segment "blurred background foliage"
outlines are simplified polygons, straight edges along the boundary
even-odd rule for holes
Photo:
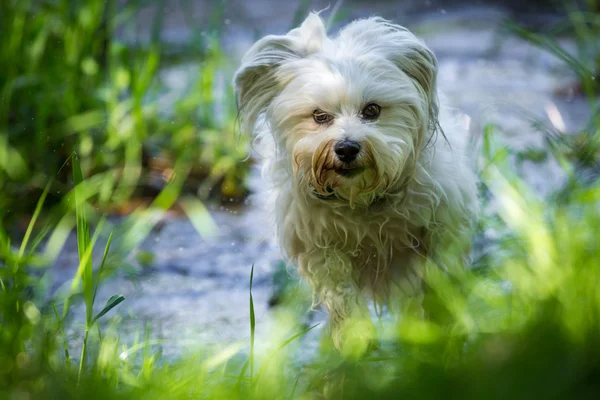
[[[186,55],[197,65],[195,82],[165,107],[159,107],[166,90],[158,78],[163,67],[182,54],[175,54],[159,41],[162,13],[157,13],[152,24],[153,33],[150,42],[134,46],[118,41],[116,31],[131,29],[131,18],[148,2],[105,0],[76,1],[60,0],[37,1],[3,0],[0,4],[0,72],[0,221],[31,210],[48,181],[52,179],[48,197],[48,204],[58,201],[69,188],[67,169],[61,169],[73,151],[78,152],[85,176],[96,178],[100,188],[96,202],[103,207],[120,208],[135,193],[139,196],[155,196],[169,179],[175,160],[186,159],[190,166],[188,191],[195,192],[202,188],[205,199],[211,190],[214,198],[239,199],[246,193],[244,183],[248,168],[246,140],[235,132],[236,107],[232,96],[221,96],[216,90],[219,83],[228,92],[229,82],[222,76],[227,61],[220,49],[218,31],[197,38],[193,51]]]
[[[600,15],[597,0],[568,4],[564,20],[549,28],[535,31],[510,21],[506,29],[566,62],[579,80],[571,89],[589,99],[590,119],[579,132],[566,133],[541,123],[546,140],[543,157],[555,158],[568,179],[549,199],[541,199],[518,177],[511,150],[500,141],[495,126],[485,126],[480,162],[482,201],[498,204],[493,213],[484,215],[479,228],[496,232],[473,269],[452,268],[445,276],[429,266],[421,273],[431,289],[426,296],[431,318],[415,313],[379,325],[380,345],[368,353],[366,344],[359,342],[344,356],[332,350],[325,339],[315,355],[305,348],[311,328],[302,321],[306,293],[291,285],[277,302],[275,322],[267,337],[256,336],[252,292],[247,309],[251,343],[237,342],[222,348],[202,348],[176,360],[164,359],[151,331],[141,332],[132,343],[121,340],[118,317],[106,316],[124,300],[117,293],[103,305],[96,304],[96,292],[110,274],[127,264],[127,253],[144,239],[163,214],[178,204],[202,233],[213,224],[200,200],[243,200],[250,163],[248,140],[236,131],[236,109],[228,81],[233,67],[220,46],[218,4],[214,9],[214,26],[195,32],[186,47],[167,46],[160,41],[161,13],[153,20],[150,41],[131,44],[119,41],[115,32],[130,29],[132,18],[148,1],[0,0],[0,399],[96,398],[101,399],[155,398],[160,399],[398,398],[423,399],[447,398],[586,399],[600,395],[599,212],[600,113],[598,107]],[[77,235],[78,267],[66,290],[54,292],[49,272],[71,230]],[[173,97],[160,78],[164,67],[190,60],[195,82]],[[81,304],[85,313],[81,326],[73,317],[73,304]],[[575,54],[560,46],[560,39],[566,36],[576,42]],[[128,215],[118,225],[108,216],[117,211]],[[305,13],[308,3],[301,1],[296,20]],[[67,333],[75,329],[84,332],[80,341]],[[160,11],[166,2],[154,2]]]

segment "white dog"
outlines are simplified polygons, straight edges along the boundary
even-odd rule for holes
[[[463,154],[466,133],[456,124],[441,117],[436,86],[437,59],[425,44],[406,29],[379,18],[358,20],[348,25],[335,37],[329,38],[318,14],[311,14],[300,26],[287,34],[266,36],[253,45],[244,58],[233,80],[244,130],[256,133],[259,152],[266,160],[264,171],[272,184],[271,194],[281,248],[314,288],[316,302],[327,307],[334,332],[334,341],[339,347],[344,339],[344,322],[368,317],[367,297],[374,299],[376,304],[389,303],[395,288],[405,292],[407,279],[418,265],[428,260],[442,266],[449,246],[468,257],[471,228],[478,209],[476,178]]]

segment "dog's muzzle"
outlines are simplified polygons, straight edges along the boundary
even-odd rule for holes
[[[340,161],[339,166],[335,168],[336,173],[341,176],[348,178],[351,178],[360,174],[366,170],[362,167],[357,165],[356,160],[361,151],[361,144],[355,141],[345,139],[337,142],[334,146],[334,151],[338,160]]]

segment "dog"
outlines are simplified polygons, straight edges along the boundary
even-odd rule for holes
[[[269,183],[268,199],[274,211],[279,243],[287,259],[298,267],[300,274],[314,287],[314,305],[321,304],[328,310],[334,342],[339,349],[347,338],[351,322],[369,320],[368,299],[388,306],[396,293],[404,293],[406,298],[419,295],[421,278],[418,268],[432,262],[440,268],[446,268],[449,262],[468,262],[471,232],[478,212],[476,177],[466,152],[467,133],[452,112],[441,106],[436,85],[437,59],[431,50],[407,29],[379,17],[357,20],[347,25],[334,37],[329,37],[320,15],[312,12],[301,25],[284,35],[269,35],[257,41],[245,55],[234,77],[234,87],[239,110],[239,121],[245,131],[254,133],[257,152],[264,158],[263,172]],[[455,261],[448,261],[449,247],[459,255]]]

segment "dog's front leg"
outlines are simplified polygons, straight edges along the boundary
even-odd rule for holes
[[[371,346],[376,338],[375,331],[365,299],[356,280],[356,272],[350,258],[341,253],[324,251],[319,249],[306,253],[299,257],[299,266],[302,273],[310,282],[314,289],[314,305],[323,304],[328,312],[331,325],[333,344],[344,353],[361,354]]]

